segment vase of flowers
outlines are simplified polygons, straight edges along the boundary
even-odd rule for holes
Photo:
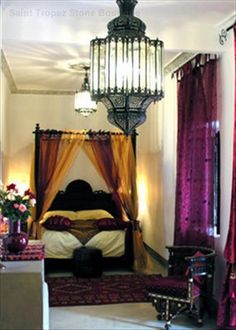
[[[4,191],[4,189],[0,189],[0,217],[8,219],[8,234],[3,239],[3,245],[5,249],[12,253],[17,253],[24,250],[28,243],[28,237],[27,233],[22,231],[22,226],[27,225],[27,221],[31,214],[31,208],[35,205],[36,201],[34,194],[28,189],[22,194],[19,193],[17,188],[15,184],[9,184]]]

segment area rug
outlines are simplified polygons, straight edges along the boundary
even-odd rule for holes
[[[126,275],[107,275],[97,278],[60,277],[47,277],[46,280],[49,290],[49,306],[65,306],[88,305],[113,304],[122,303],[130,303],[147,302],[148,300],[147,292],[146,288],[157,283],[161,275],[131,274]]]

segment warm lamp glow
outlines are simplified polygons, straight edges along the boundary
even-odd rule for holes
[[[75,97],[74,107],[75,111],[76,111],[86,117],[96,111],[96,102],[91,99],[89,82],[88,77],[88,72],[89,68],[88,66],[84,66],[85,74],[84,81],[82,85],[81,90],[76,92]]]
[[[92,113],[96,111],[96,102],[91,100],[90,92],[86,90],[78,92],[76,92],[75,97],[75,102],[74,106],[75,110],[76,111],[86,117]]]
[[[20,194],[23,194],[25,190],[29,189],[29,174],[15,173],[11,173],[8,178],[6,182],[5,180],[4,186],[6,186],[12,183],[16,184],[17,187]]]
[[[148,197],[147,184],[144,175],[140,174],[137,180],[138,199],[139,203],[139,216],[142,220],[142,218],[146,218],[148,214]]]

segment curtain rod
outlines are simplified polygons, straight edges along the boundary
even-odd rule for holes
[[[218,59],[217,58],[217,54],[203,53],[205,54],[198,53],[200,54],[196,54],[190,59],[185,63],[183,64],[179,67],[172,73],[171,78],[173,78],[180,73],[183,67],[186,63],[191,62],[193,67],[194,66],[203,67],[206,63],[212,60]]]
[[[38,135],[45,134],[53,135],[72,134],[79,135],[79,134],[91,136],[102,135],[124,135],[124,133],[120,132],[115,132],[107,131],[103,130],[95,131],[91,129],[89,130],[79,131],[71,130],[73,131],[65,130],[67,131],[52,129],[41,129],[39,124],[37,122],[35,130],[31,133]],[[138,135],[135,130],[132,135]]]
[[[221,45],[225,45],[224,44],[227,40],[227,32],[234,28],[235,24],[236,26],[236,20],[234,23],[229,26],[229,27],[225,29],[221,29],[220,33],[219,34],[219,42]]]
[[[227,32],[230,30],[235,26],[236,22],[236,20],[233,24],[226,29]]]

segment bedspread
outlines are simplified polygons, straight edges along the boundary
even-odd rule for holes
[[[94,236],[99,232],[99,229],[98,229],[96,224],[97,220],[85,220],[87,221],[81,220],[76,220],[71,223],[71,227],[68,229],[68,233],[69,232],[73,235],[84,245]]]

